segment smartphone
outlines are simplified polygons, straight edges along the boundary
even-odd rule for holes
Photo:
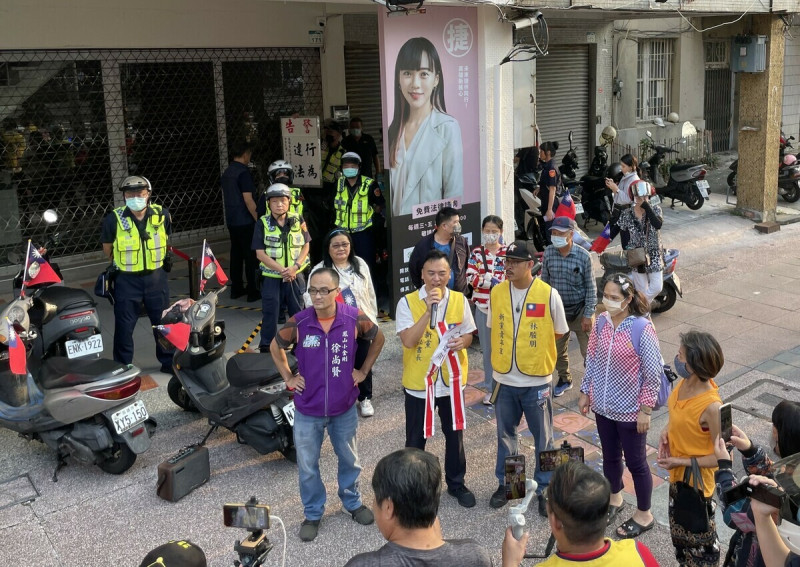
[[[755,499],[775,508],[780,509],[783,501],[784,492],[774,486],[760,484],[756,486],[751,486],[746,478],[744,482],[724,492],[722,496],[726,506],[745,498],[750,498]]]
[[[504,464],[506,499],[509,500],[524,498],[526,494],[526,490],[525,455],[513,455],[506,457]]]
[[[650,195],[650,188],[648,183],[643,181],[635,183],[634,188],[636,196],[641,197],[646,197]]]
[[[264,529],[269,529],[270,525],[269,521],[270,509],[268,505],[223,504],[223,522],[226,527],[233,527],[257,530]]]
[[[726,403],[719,407],[720,419],[720,434],[725,443],[730,443],[732,432],[732,409],[730,403]]]
[[[563,447],[558,449],[543,451],[540,454],[539,463],[540,461],[540,470],[543,472],[553,471],[561,465],[570,460],[584,462],[584,451],[583,447]]]

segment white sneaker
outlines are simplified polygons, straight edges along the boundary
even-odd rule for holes
[[[370,417],[374,415],[374,408],[371,403],[369,399],[364,399],[360,404],[361,413],[362,417]]]
[[[492,405],[491,400],[491,394],[488,394],[488,393],[484,396],[483,401],[483,405],[490,406]]]

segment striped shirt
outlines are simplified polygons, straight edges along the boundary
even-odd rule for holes
[[[644,327],[639,343],[640,357],[634,349],[630,330],[636,317],[630,315],[615,329],[609,314],[605,312],[599,315],[590,336],[587,351],[585,374],[579,391],[589,396],[592,411],[614,421],[635,422],[641,404],[652,408],[657,400],[663,366],[658,339],[652,323]],[[599,323],[605,319],[602,330],[598,333]]]
[[[505,280],[505,261],[506,245],[501,245],[496,255],[484,247],[478,246],[473,249],[468,260],[466,275],[467,281],[473,288],[472,300],[483,313],[487,313],[490,293],[493,286]],[[483,274],[491,274],[490,280],[496,280],[482,286]]]
[[[571,314],[578,305],[584,304],[583,317],[588,318],[592,317],[595,312],[597,300],[597,291],[593,273],[591,257],[585,249],[573,243],[569,254],[565,257],[552,245],[546,247],[544,252],[541,279],[558,291],[564,305],[565,313]]]

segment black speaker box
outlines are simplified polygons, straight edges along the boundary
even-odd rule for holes
[[[208,449],[199,445],[191,445],[183,449],[169,459],[158,465],[158,473],[157,495],[163,499],[174,502],[179,500],[189,493],[209,480],[210,476],[210,466]]]

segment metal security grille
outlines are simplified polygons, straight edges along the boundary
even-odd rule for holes
[[[58,231],[65,235],[58,256],[88,253],[100,250],[99,235],[103,217],[123,201],[118,186],[128,174],[144,175],[152,182],[154,201],[171,209],[176,242],[189,242],[213,236],[224,227],[219,175],[228,163],[228,146],[239,136],[255,142],[256,177],[262,177],[269,162],[282,157],[279,117],[296,113],[322,115],[322,91],[319,52],[317,48],[259,48],[255,49],[0,51],[0,246],[0,266],[7,264],[7,252],[21,247],[28,238],[41,243],[45,227],[40,215],[47,207],[59,211]]]
[[[674,52],[674,40],[668,39],[659,39],[657,40],[640,40],[638,48],[637,83],[637,119],[642,121],[665,116],[671,112],[672,68],[672,60]]]

